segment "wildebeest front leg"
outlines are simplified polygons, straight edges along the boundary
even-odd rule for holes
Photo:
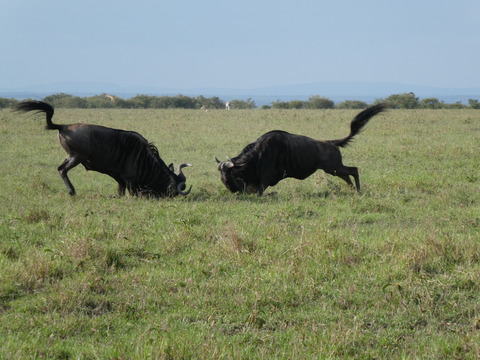
[[[117,181],[118,185],[118,195],[119,197],[123,197],[125,195],[126,189],[127,184],[126,183],[120,176],[111,176]]]
[[[64,161],[58,168],[58,170],[62,179],[67,187],[71,196],[75,195],[75,189],[68,177],[67,174],[68,171],[79,164],[80,162],[78,158],[76,157],[69,157],[64,160]]]
[[[126,183],[124,182],[118,181],[118,195],[121,197],[125,196],[126,188]]]

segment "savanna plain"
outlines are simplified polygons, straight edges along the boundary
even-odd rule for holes
[[[115,180],[79,166],[69,173],[78,195],[70,197],[56,169],[66,156],[53,131],[44,130],[45,116],[0,110],[0,359],[479,359],[480,353],[480,111],[476,110],[390,110],[373,118],[350,146],[342,150],[345,165],[359,167],[362,191],[359,195],[341,180],[319,171],[304,181],[285,179],[262,196],[230,194],[220,181],[215,160],[236,156],[245,145],[269,130],[280,129],[326,140],[346,137],[355,110],[142,110],[56,109],[55,123],[86,122],[137,131],[156,144],[165,163],[191,162],[193,167],[183,169],[193,190],[189,196],[158,200],[116,196]]]

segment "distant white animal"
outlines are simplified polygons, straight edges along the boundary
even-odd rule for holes
[[[230,102],[226,102],[225,105],[226,110],[230,110]]]

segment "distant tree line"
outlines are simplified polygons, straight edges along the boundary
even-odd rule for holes
[[[87,97],[80,97],[62,93],[47,96],[44,100],[56,108],[106,108],[139,109],[151,108],[158,109],[171,109],[175,108],[188,109],[225,109],[225,102],[217,97],[206,97],[202,96],[192,97],[182,95],[172,96],[162,96],[138,95],[129,99],[125,99],[112,95],[104,94]],[[420,100],[413,92],[408,93],[395,94],[383,99],[376,99],[373,103],[385,103],[390,109],[459,109],[463,108],[480,109],[480,101],[475,99],[468,99],[468,106],[459,102],[448,104],[434,97]],[[269,105],[264,105],[261,109],[363,109],[369,106],[366,102],[355,100],[347,100],[336,104],[331,99],[317,95],[311,97],[306,101],[301,100],[283,101],[276,101]],[[257,109],[256,102],[249,98],[245,100],[229,100],[229,109]],[[0,108],[8,108],[14,106],[20,100],[9,98],[0,98]]]
[[[468,105],[462,104],[461,102],[451,103],[445,103],[434,97],[421,99],[421,101],[414,93],[410,92],[409,93],[395,94],[383,99],[376,100],[376,103],[381,102],[385,103],[389,107],[395,109],[458,109],[467,108],[480,109],[480,102],[475,99],[468,99]]]
[[[138,95],[129,99],[124,99],[116,96],[105,94],[97,95],[89,97],[83,97],[75,96],[63,93],[59,93],[45,97],[44,100],[56,108],[88,108],[92,109],[97,108],[143,109],[147,108],[162,109],[171,109],[175,108],[190,109],[225,109],[225,102],[217,97],[203,97],[205,96],[191,97],[182,95],[172,96],[160,96]],[[230,101],[230,109],[252,109],[256,108],[255,102],[251,99],[245,100],[236,100]],[[5,108],[14,106],[19,101],[15,99],[0,98],[0,108]]]
[[[459,102],[451,104],[444,103],[437,98],[427,98],[420,100],[415,94],[411,93],[394,94],[384,99],[376,99],[373,104],[384,103],[388,108],[395,109],[458,109],[467,108],[480,109],[480,104],[479,100],[473,99],[468,99],[468,106]],[[294,100],[287,102],[278,101],[272,103],[272,106],[264,106],[264,108],[283,109],[365,109],[370,105],[366,102],[354,100],[347,100],[336,104],[331,100],[327,98],[319,96],[312,96],[308,101]]]

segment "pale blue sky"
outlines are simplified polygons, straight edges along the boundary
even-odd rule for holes
[[[289,0],[244,0],[240,1],[218,0],[133,0],[104,1],[100,0],[0,0],[0,89],[12,89],[34,85],[61,82],[96,82],[116,84],[122,86],[139,86],[185,88],[209,87],[230,88],[251,88],[277,85],[333,81],[395,82],[443,87],[480,87],[480,0],[404,0],[400,1],[378,0]]]

